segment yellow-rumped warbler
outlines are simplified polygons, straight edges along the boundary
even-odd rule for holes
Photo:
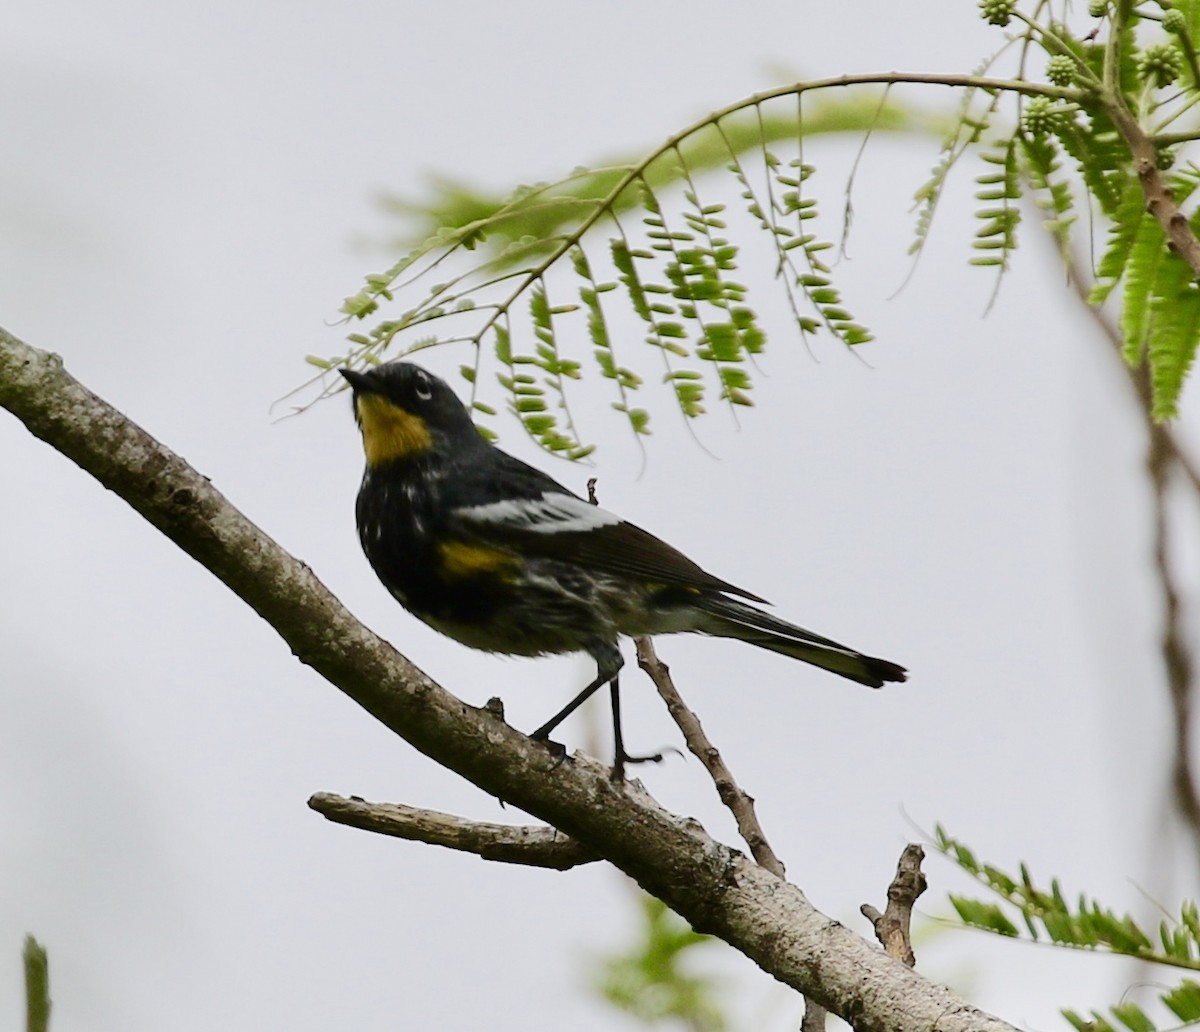
[[[618,638],[689,631],[739,639],[807,662],[871,687],[906,679],[903,667],[861,653],[786,622],[729,595],[764,603],[761,598],[711,575],[662,540],[570,492],[546,474],[494,447],[477,432],[468,412],[447,383],[411,363],[394,361],[366,371],[340,370],[353,389],[354,408],[367,460],[356,508],[357,529],[364,552],[383,585],[410,612],[435,629],[468,646],[492,652],[527,656],[585,651],[597,661],[597,678],[532,736],[542,739],[603,684],[612,685],[616,766],[639,759],[625,754],[619,723],[617,679],[623,663]]]

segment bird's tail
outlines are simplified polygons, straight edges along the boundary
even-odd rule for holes
[[[878,688],[886,682],[906,680],[906,670],[902,667],[889,661],[869,656],[791,624],[759,609],[720,595],[712,594],[696,600],[694,604],[705,616],[697,628],[701,633],[738,639],[804,661],[868,686]]]

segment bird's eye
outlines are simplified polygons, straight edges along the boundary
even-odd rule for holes
[[[414,390],[416,396],[419,400],[426,401],[432,399],[432,386],[428,377],[423,374],[419,374],[416,379]]]

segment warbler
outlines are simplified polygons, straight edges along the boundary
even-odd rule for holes
[[[527,656],[585,651],[596,661],[597,675],[569,704],[532,734],[545,741],[556,726],[605,683],[611,686],[617,766],[650,758],[627,755],[620,727],[618,676],[623,664],[618,638],[688,631],[741,640],[801,660],[871,687],[906,679],[906,670],[893,662],[868,656],[780,619],[751,604],[766,600],[708,573],[666,542],[568,490],[548,475],[490,444],[476,429],[468,411],[447,383],[412,363],[397,360],[365,370],[340,369],[353,391],[353,406],[367,461],[356,504],[356,524],[362,548],[383,585],[400,604],[429,626],[470,647],[496,653]]]

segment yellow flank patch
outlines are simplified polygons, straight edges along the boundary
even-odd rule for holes
[[[442,573],[451,578],[465,578],[484,573],[506,573],[512,569],[516,561],[514,556],[501,550],[479,545],[456,541],[446,541],[439,546]]]
[[[374,467],[396,460],[412,457],[428,449],[433,444],[428,427],[423,419],[400,408],[378,394],[362,394],[355,400],[367,464]]]

